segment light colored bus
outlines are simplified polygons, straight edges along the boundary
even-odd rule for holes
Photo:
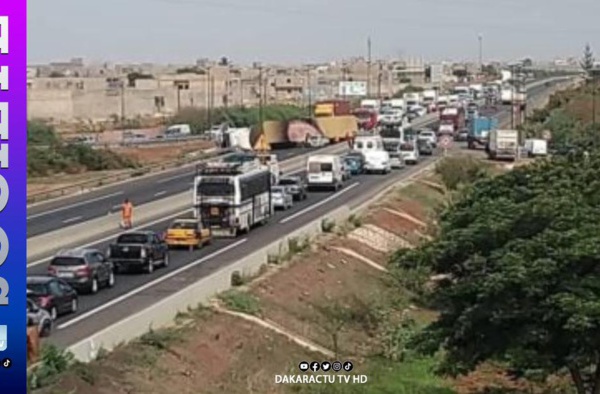
[[[256,225],[266,223],[273,214],[273,205],[271,193],[272,181],[272,172],[257,160],[252,160],[236,162],[215,162],[203,163],[198,166],[193,188],[194,217],[201,222],[202,228],[210,228],[214,236],[236,236],[241,232],[246,232]]]

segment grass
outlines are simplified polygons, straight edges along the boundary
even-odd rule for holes
[[[235,290],[229,290],[219,295],[219,299],[224,303],[227,308],[233,311],[244,313],[252,315],[257,315],[261,312],[261,307],[260,303],[258,299],[252,295],[248,293]]]
[[[434,192],[430,187],[417,183],[413,183],[399,190],[398,196],[402,198],[420,202],[426,211],[431,214],[435,214],[437,209],[444,203],[444,196],[440,193]]]
[[[354,366],[354,374],[367,376],[367,384],[348,384],[342,383],[310,385],[291,385],[289,389],[290,393],[309,394],[407,394],[456,394],[441,378],[433,374],[432,369],[435,365],[435,360],[431,358],[416,358],[401,363],[397,363],[378,358],[374,358],[367,361],[366,366]]]

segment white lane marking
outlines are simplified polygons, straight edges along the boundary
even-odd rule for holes
[[[125,192],[122,191],[110,194],[109,194],[96,198],[84,201],[54,209],[31,215],[26,218],[29,220],[48,215],[54,213],[84,205],[99,201],[106,199],[124,194]]]
[[[63,220],[62,224],[67,224],[73,222],[74,222],[82,218],[82,216],[77,216],[69,219]]]
[[[323,205],[333,200],[343,194],[351,190],[360,184],[360,182],[357,182],[347,186],[343,189],[324,199],[297,212],[283,219],[278,223],[283,224],[290,221]]]
[[[133,231],[143,229],[173,218],[175,218],[192,211],[191,209],[187,209],[177,213],[164,217],[154,220],[139,226],[134,227],[129,231]],[[115,238],[119,234],[117,233],[106,237],[94,240],[94,241],[79,246],[76,248],[86,248]],[[50,256],[27,264],[28,268],[36,266],[44,263],[49,261],[52,257]],[[119,219],[115,219],[115,228],[118,228],[118,223]]]
[[[159,180],[155,183],[160,184],[161,184],[169,182],[173,180],[178,179],[184,177],[191,176],[195,173],[191,172],[186,172],[188,173],[181,174],[174,176],[173,176]]]
[[[158,192],[154,194],[154,197],[158,197],[163,195],[167,193],[167,191],[165,190]]]
[[[90,310],[58,326],[57,329],[63,329],[75,324],[91,316],[115,305],[151,287],[163,282],[179,274],[205,262],[226,252],[248,241],[248,238],[244,238],[236,242],[220,249],[167,274],[157,278],[131,291],[109,301],[96,308]]]

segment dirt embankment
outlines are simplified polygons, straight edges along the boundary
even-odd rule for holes
[[[299,240],[289,247],[293,253],[266,267],[262,275],[220,296],[213,307],[195,310],[181,316],[175,328],[149,333],[138,341],[121,347],[88,365],[77,365],[61,376],[59,381],[37,392],[47,394],[63,392],[93,394],[158,393],[329,393],[478,393],[489,384],[503,387],[507,381],[500,369],[488,368],[457,381],[444,380],[431,374],[434,360],[414,359],[396,360],[403,355],[403,323],[408,315],[421,325],[436,318],[435,312],[421,309],[411,304],[410,294],[398,286],[388,272],[390,255],[400,247],[412,247],[428,237],[436,212],[445,198],[438,179],[430,175],[402,189],[393,190],[361,216],[352,217],[334,230],[309,243]],[[275,383],[275,375],[302,374],[298,369],[299,362],[352,360],[355,374],[367,374],[369,381],[363,385],[300,385]]]

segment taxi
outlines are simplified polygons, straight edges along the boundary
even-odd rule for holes
[[[210,243],[212,239],[212,234],[210,229],[202,229],[197,219],[176,219],[171,224],[167,230],[164,239],[169,248],[182,247],[188,247],[190,250],[198,248]]]

